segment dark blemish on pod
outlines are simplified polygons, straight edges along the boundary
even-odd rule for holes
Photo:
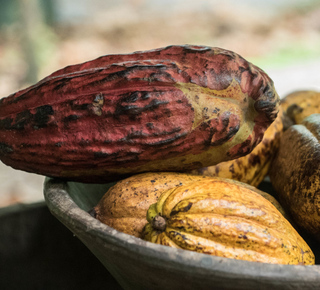
[[[170,230],[169,235],[175,238],[178,242],[187,241],[189,240],[186,235],[183,234],[178,232],[172,231],[171,232]]]
[[[52,106],[48,105],[44,105],[37,108],[36,107],[36,112],[34,116],[34,123],[35,121],[34,129],[38,129],[47,127],[48,123],[50,119],[50,116],[54,114],[54,110],[53,110]]]
[[[139,98],[141,93],[139,92],[133,92],[135,93],[130,93],[122,98],[121,101],[122,102],[128,103],[132,103],[136,102]]]
[[[0,120],[0,129],[3,129],[8,130],[13,129],[12,126],[13,119],[8,117],[7,118]]]
[[[106,83],[117,80],[127,80],[127,76],[130,72],[128,68],[127,70],[124,70],[108,74],[107,76],[100,80],[95,83]]]
[[[178,211],[172,211],[170,214],[170,216],[172,216],[180,212],[188,212],[192,206],[194,204],[191,202],[189,202],[187,206],[184,207]]]
[[[169,103],[169,101],[168,101],[152,100],[146,107],[147,110],[153,110],[157,108],[161,105],[164,105]]]
[[[0,142],[0,155],[4,155],[8,154],[13,153],[14,149],[13,151],[13,147],[3,142]]]
[[[126,105],[124,106],[120,104],[121,105],[117,105],[114,116],[124,115],[128,114],[129,115],[136,115],[140,113],[141,112],[141,108],[135,105]]]
[[[268,109],[269,108],[271,103],[270,102],[269,100],[259,100],[255,102],[254,106],[257,111],[264,110]]]
[[[55,91],[61,90],[67,83],[66,81],[61,81],[61,82],[57,84],[54,88]]]
[[[164,105],[170,102],[168,101],[162,101],[154,99],[150,103],[143,107],[139,107],[135,105],[127,105],[123,106],[121,103],[121,102],[117,104],[116,109],[114,115],[115,117],[119,117],[121,115],[137,116],[146,111],[153,111],[157,109],[160,105]]]
[[[154,124],[150,122],[148,123],[146,123],[146,127],[150,128],[148,129],[153,129],[154,128]]]
[[[223,129],[221,130],[225,131],[229,124],[230,120],[230,112],[228,112],[221,117],[223,118],[222,121]]]
[[[74,114],[72,115],[70,115],[64,118],[63,121],[63,122],[68,123],[71,121],[75,121],[75,120],[79,119],[79,116]]]
[[[20,130],[25,129],[25,125],[26,126],[34,121],[35,125],[34,124],[35,129],[46,127],[48,122],[50,118],[49,115],[52,115],[53,113],[51,106],[44,106],[37,108],[37,111],[35,115],[33,115],[28,109],[17,114],[14,123],[12,118],[6,118],[0,121],[0,129],[11,130]]]
[[[169,68],[167,66],[163,65],[162,65],[161,69],[162,69],[161,73],[154,73],[150,74],[150,77],[148,78],[147,79],[149,83],[156,82],[174,83],[175,81],[175,79],[170,75],[171,74],[165,71]]]
[[[87,110],[89,106],[89,104],[76,104],[72,101],[71,103],[70,101],[70,105],[72,109],[82,111]]]
[[[262,93],[266,95],[267,93],[267,95],[271,93],[269,92],[273,93],[269,85],[267,85],[263,88],[262,92],[264,92]]]
[[[167,139],[152,143],[149,143],[146,145],[151,146],[160,146],[169,144],[174,142],[180,139],[181,138],[185,137],[187,134],[188,133],[184,133],[182,134],[178,134],[171,138]]]
[[[241,233],[238,237],[240,238],[247,239],[249,238],[244,234],[243,235]]]
[[[249,163],[253,166],[254,166],[261,163],[260,157],[259,155],[251,154],[249,157]]]
[[[216,146],[221,145],[231,138],[232,137],[239,131],[240,125],[238,125],[234,127],[229,127],[229,131],[228,132],[224,137],[217,140],[211,143],[211,146]]]
[[[106,158],[111,156],[115,156],[119,154],[118,152],[109,153],[103,152],[94,152],[94,158],[98,159],[101,158]]]
[[[35,146],[34,144],[24,143],[23,143],[19,146],[22,148],[31,148]]]
[[[232,174],[235,173],[234,166],[233,162],[229,167],[229,170]]]
[[[28,110],[25,110],[25,111],[18,113],[15,120],[15,125],[14,123],[13,128],[18,130],[20,129],[24,129],[26,125],[30,123],[32,121],[33,117],[32,113]]]
[[[141,99],[144,100],[151,98],[150,97],[150,96],[149,92],[141,92]]]
[[[172,115],[172,113],[170,109],[166,109],[165,108],[164,113],[166,116],[167,117],[171,117]]]
[[[90,142],[91,141],[87,139],[83,139],[83,137],[79,142],[78,144],[81,146],[85,146],[89,144]],[[104,142],[106,142],[105,140]]]
[[[287,109],[286,114],[290,119],[290,120],[294,122],[295,120],[294,116],[298,113],[300,113],[304,110],[300,106],[296,104],[294,104],[290,105]]]

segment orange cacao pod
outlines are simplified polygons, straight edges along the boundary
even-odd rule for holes
[[[163,192],[156,203],[149,207],[147,218],[149,223],[145,226],[143,234],[145,240],[164,245],[212,255],[236,259],[269,263],[311,265],[315,263],[314,254],[308,245],[288,221],[268,200],[251,188],[238,182],[227,179],[212,178],[170,189]]]
[[[195,175],[182,173],[168,172],[157,172],[153,173],[149,172],[135,175],[118,182],[107,191],[95,207],[91,210],[91,214],[100,221],[117,230],[137,237],[141,237],[142,230],[147,223],[146,214],[150,206],[157,202],[162,192],[175,187],[185,185],[196,183],[209,179],[219,181],[219,178],[213,178],[202,175]],[[228,180],[228,184],[238,185],[255,192],[262,196],[270,202],[286,217],[288,217],[281,206],[274,197],[252,186],[232,180]]]

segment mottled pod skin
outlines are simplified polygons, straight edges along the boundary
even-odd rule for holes
[[[320,114],[312,114],[306,118],[299,124],[292,125],[285,131],[281,139],[279,150],[272,164],[270,172],[270,177],[273,187],[277,192],[280,200],[284,207],[291,215],[296,224],[312,235],[320,242]]]
[[[290,264],[311,265],[315,263],[314,255],[307,244],[292,226],[274,206],[262,196],[238,183],[225,179],[208,179],[170,189],[162,193],[157,203],[150,206],[147,217],[149,223],[145,226],[143,234],[145,240],[172,247],[223,257],[251,261],[278,264]]]
[[[196,175],[173,172],[151,172],[134,175],[118,182],[106,192],[99,202],[93,209],[91,213],[96,219],[119,231],[141,238],[143,227],[147,224],[146,213],[151,205],[156,203],[162,192],[175,187],[190,184],[195,182],[199,182],[205,179],[210,179],[210,177],[202,175]],[[278,202],[270,195],[251,186],[242,184],[242,186],[247,186],[247,188],[256,192],[268,200],[285,216],[287,216]]]
[[[281,101],[281,106],[287,118],[287,127],[293,124],[299,124],[307,117],[312,114],[320,113],[320,92],[310,90],[308,91],[295,91],[285,96]]]
[[[202,168],[191,171],[191,173],[215,177],[229,178],[249,184],[256,187],[261,183],[268,174],[275,155],[279,147],[281,137],[283,133],[283,122],[284,116],[281,106],[278,115],[276,119],[265,132],[262,141],[248,154],[242,157],[220,163],[216,165]]]
[[[147,211],[151,204],[156,203],[162,192],[173,187],[184,185],[200,181],[209,177],[203,176],[199,176],[188,174],[172,172],[151,172],[133,175],[118,182],[106,192],[99,202],[91,212],[96,219],[119,231],[141,238],[143,227],[147,224],[146,215]]]
[[[121,55],[107,55],[85,63],[69,66],[54,73],[32,86],[0,100],[0,158],[3,163],[18,169],[49,176],[84,182],[106,182],[139,172],[156,171],[184,171],[215,164],[247,154],[261,141],[264,132],[277,116],[279,99],[271,80],[264,72],[233,52],[222,49],[198,46],[170,46],[158,49]]]

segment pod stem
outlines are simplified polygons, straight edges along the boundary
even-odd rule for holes
[[[156,215],[152,221],[152,224],[153,228],[157,230],[162,232],[165,231],[166,227],[166,219],[163,217],[159,215]]]

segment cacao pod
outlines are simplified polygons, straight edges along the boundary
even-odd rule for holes
[[[157,172],[153,173],[146,173],[138,174],[117,182],[115,185],[108,190],[99,202],[94,208],[92,213],[96,219],[120,231],[140,238],[143,228],[147,222],[146,217],[146,213],[150,205],[156,202],[163,191],[177,186],[187,184],[207,178],[204,176],[196,176],[189,174],[170,172]]]
[[[169,172],[161,172],[157,173],[148,173],[138,174],[125,179],[118,182],[108,190],[92,211],[92,215],[100,221],[122,232],[141,238],[143,228],[147,223],[146,214],[150,206],[156,202],[163,191],[178,186],[186,185],[206,179],[210,179],[210,177],[179,173]],[[264,197],[277,207],[280,212],[285,216],[285,213],[278,202],[270,195],[251,186],[242,184],[248,188],[256,192]],[[229,183],[234,182],[230,180]]]
[[[279,150],[272,164],[270,172],[270,180],[279,197],[280,202],[291,215],[294,222],[311,234],[320,241],[320,143],[320,114],[313,114],[308,117],[300,124],[293,125],[286,130],[281,138]]]
[[[276,119],[269,127],[264,134],[262,141],[254,148],[252,152],[242,157],[236,159],[223,162],[213,166],[198,169],[191,171],[191,173],[205,175],[207,176],[227,178],[237,180],[251,185],[257,187],[264,179],[268,174],[273,159],[278,149],[283,130],[283,111],[280,106],[279,114]]]
[[[2,162],[14,168],[43,175],[84,182],[104,183],[141,172],[156,171],[186,171],[215,164],[242,156],[250,152],[262,139],[264,132],[277,116],[279,100],[272,81],[263,71],[233,52],[218,48],[187,46],[173,46],[142,52],[119,55],[107,55],[85,63],[69,66],[54,73],[34,85],[0,100],[0,158]]]
[[[260,195],[255,192],[224,179],[206,180],[170,189],[162,193],[157,203],[150,206],[147,217],[149,223],[144,228],[144,239],[159,244],[212,255],[243,260],[270,263],[311,265],[315,263],[314,255],[307,244],[292,226],[272,204]]]
[[[316,113],[320,113],[320,92],[309,90],[311,91],[296,91],[289,94],[282,99],[281,100],[281,106],[283,109],[287,118],[289,119],[288,122],[289,125],[295,124],[299,124],[308,116]]]

